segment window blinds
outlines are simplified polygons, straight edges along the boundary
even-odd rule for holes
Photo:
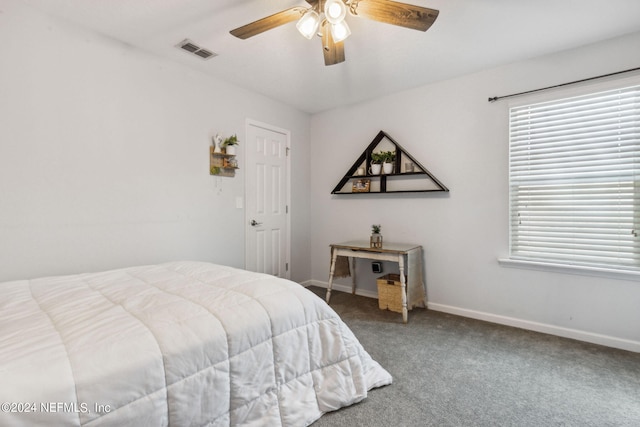
[[[640,196],[638,185],[640,163],[640,85],[626,88],[530,105],[510,108],[510,187],[511,259],[535,260],[565,264],[634,269],[640,269],[640,246],[639,235]]]

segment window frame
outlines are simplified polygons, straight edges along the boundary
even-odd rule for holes
[[[632,86],[640,85],[640,74],[624,78],[619,77],[606,79],[596,82],[581,83],[570,87],[558,88],[541,93],[529,94],[507,102],[506,114],[507,126],[507,168],[508,195],[507,199],[508,207],[508,256],[499,258],[498,261],[501,266],[547,271],[562,273],[586,275],[628,280],[640,280],[640,264],[633,268],[612,266],[605,266],[574,264],[558,260],[530,259],[513,255],[512,246],[513,237],[512,214],[511,169],[512,165],[511,154],[511,108],[541,103],[557,101],[568,98],[587,95],[605,91],[620,89]]]

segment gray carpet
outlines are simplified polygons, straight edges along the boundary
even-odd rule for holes
[[[392,385],[372,390],[363,402],[326,415],[314,423],[314,427],[339,426],[537,426],[640,426],[640,354],[605,347],[423,309],[410,310],[408,324],[404,325],[400,314],[378,309],[376,300],[333,291],[331,305],[351,328],[370,355],[392,374],[394,381]],[[324,298],[325,289],[310,287],[312,291]]]

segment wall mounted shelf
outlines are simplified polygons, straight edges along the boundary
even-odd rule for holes
[[[210,175],[230,177],[235,177],[235,170],[238,169],[236,160],[235,155],[216,152],[214,152],[214,147],[210,145]]]
[[[330,194],[360,194],[383,193],[407,193],[430,192],[449,192],[448,188],[441,182],[384,131],[380,131],[335,187]],[[371,154],[379,151],[396,151],[393,172],[388,174],[370,174]]]

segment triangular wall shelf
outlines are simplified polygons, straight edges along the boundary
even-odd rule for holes
[[[383,193],[432,192],[449,192],[448,188],[442,183],[384,131],[380,131],[366,149],[351,167],[333,190],[331,194],[360,194]],[[370,171],[372,152],[395,151],[396,155],[393,172],[389,174],[384,173],[373,175]]]

